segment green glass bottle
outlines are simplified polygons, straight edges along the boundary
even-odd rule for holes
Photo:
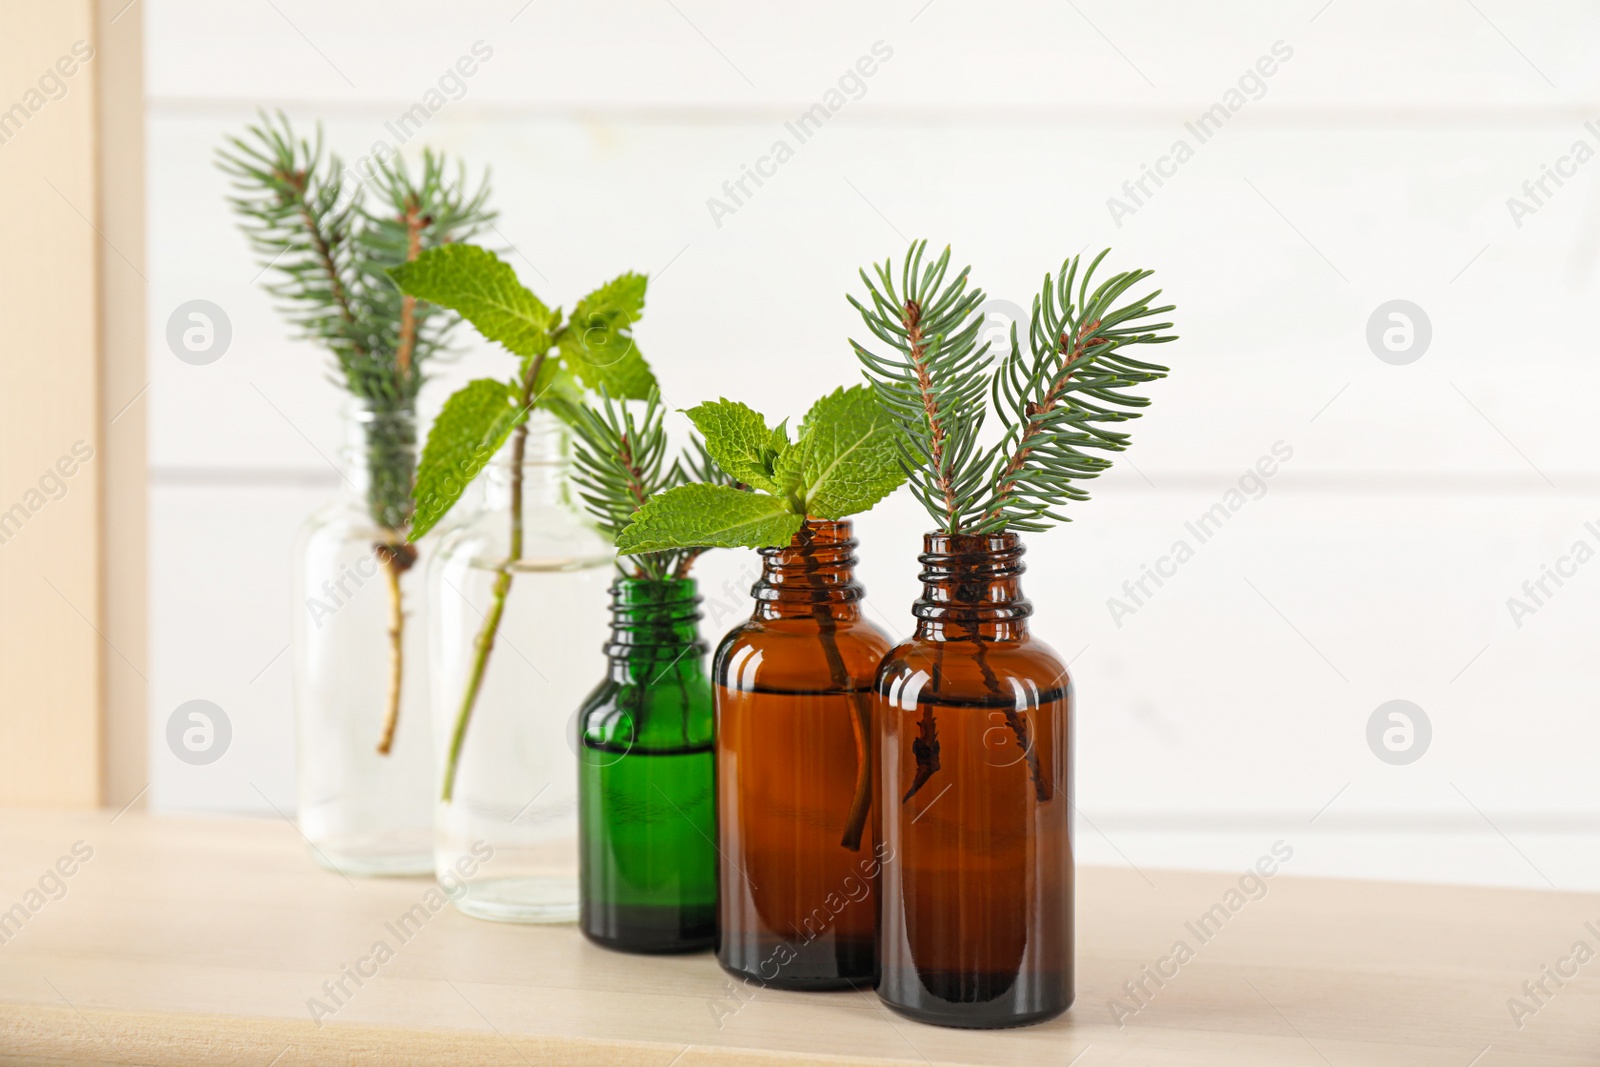
[[[591,940],[609,948],[642,953],[684,952],[710,947],[715,933],[716,901],[712,695],[704,663],[706,648],[698,633],[700,599],[693,579],[653,580],[621,577],[612,588],[612,636],[606,647],[609,674],[579,709],[576,732],[579,761],[580,928]]]

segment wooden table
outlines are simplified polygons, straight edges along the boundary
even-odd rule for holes
[[[735,1063],[1157,1065],[1571,1065],[1600,1063],[1600,959],[1562,964],[1578,940],[1600,952],[1600,896],[1302,879],[1283,872],[1230,898],[1242,874],[1080,869],[1078,1004],[1055,1023],[1019,1030],[979,1032],[930,1028],[889,1014],[870,993],[802,994],[743,989],[709,957],[632,957],[600,951],[571,929],[476,922],[445,906],[402,941],[390,924],[427,898],[428,880],[349,881],[312,865],[294,828],[280,821],[10,812],[0,814],[0,909],[23,907],[0,921],[0,1063],[238,1064],[259,1067],[322,1063],[701,1065]],[[382,942],[390,951],[320,1024],[307,1005]],[[1578,972],[1538,1004],[1522,991],[1548,965]],[[1507,1002],[1514,996],[1534,1010],[1515,1023]],[[1122,984],[1142,981],[1149,994],[1132,1001]],[[1170,953],[1181,940],[1194,954],[1181,965]],[[1143,968],[1168,974],[1158,988]]]

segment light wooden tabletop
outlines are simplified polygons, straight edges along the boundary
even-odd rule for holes
[[[930,1028],[889,1014],[869,992],[825,994],[749,991],[731,982],[710,957],[626,957],[590,946],[572,927],[513,926],[474,921],[445,906],[402,939],[392,923],[428,897],[429,880],[349,881],[313,866],[292,826],[280,821],[8,812],[0,816],[0,910],[0,1003],[0,1063],[215,1063],[281,1067],[305,1063],[698,1065],[736,1063],[984,1064],[1383,1065],[1475,1067],[1600,1064],[1600,960],[1573,956],[1577,942],[1600,951],[1600,896],[1271,877],[1085,867],[1079,871],[1078,1003],[1063,1019],[1023,1030],[977,1032]],[[314,1023],[309,1001],[357,965],[369,973],[329,1018]]]

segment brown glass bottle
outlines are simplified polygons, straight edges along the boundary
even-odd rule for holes
[[[1004,1027],[1044,1021],[1066,1010],[1073,1000],[1073,873],[1070,828],[1072,769],[1072,694],[1067,668],[1050,648],[1030,637],[1026,621],[1033,608],[1020,591],[1022,545],[1014,533],[991,535],[926,535],[916,634],[890,652],[877,674],[874,714],[877,773],[873,821],[888,859],[881,871],[877,993],[891,1008],[922,1022],[959,1027]]]
[[[855,546],[849,521],[808,521],[786,548],[762,549],[764,572],[752,591],[757,602],[752,617],[722,639],[713,663],[719,879],[718,959],[731,973],[785,989],[827,989],[871,980],[874,968],[875,905],[871,886],[880,864],[870,821],[872,683],[890,640],[861,616],[862,587],[854,580]]]

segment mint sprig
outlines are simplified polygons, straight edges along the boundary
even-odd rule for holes
[[[450,398],[431,429],[417,473],[412,541],[438,523],[509,436],[511,509],[507,557],[497,566],[490,605],[474,643],[475,655],[453,729],[444,770],[441,800],[451,802],[463,745],[523,547],[522,481],[529,412],[539,406],[571,422],[582,407],[584,387],[599,388],[618,398],[645,399],[653,394],[655,378],[633,343],[632,327],[644,308],[646,278],[627,272],[580,300],[572,317],[563,321],[560,308],[552,310],[518,280],[513,269],[488,250],[460,243],[434,248],[389,272],[403,294],[457,311],[486,338],[499,343],[520,360],[515,381],[475,380]]]
[[[803,419],[792,443],[785,426],[769,427],[763,416],[742,404],[724,399],[699,405],[686,413],[704,438],[706,451],[725,472],[756,491],[747,493],[730,486],[691,484],[668,489],[645,504],[616,539],[619,551],[629,553],[687,547],[770,547],[787,545],[808,517],[837,520],[869,509],[905,481],[892,422],[867,386],[839,389],[817,401]]]
[[[566,329],[561,332],[557,342],[565,364],[582,384],[589,389],[603,389],[615,399],[647,399],[656,380],[633,342],[632,327],[643,311],[647,279],[643,275],[627,272],[582,299],[575,306]]]
[[[456,311],[486,339],[495,341],[521,360],[518,380],[501,386],[497,398],[489,380],[476,380],[451,397],[433,425],[418,468],[415,497],[418,511],[409,536],[415,541],[443,518],[484,463],[470,466],[470,476],[462,479],[464,454],[492,443],[497,450],[533,408],[544,408],[571,423],[571,405],[582,403],[584,389],[603,389],[613,398],[645,400],[655,385],[655,376],[634,343],[632,328],[643,312],[647,278],[627,271],[578,301],[571,316],[564,319],[560,308],[551,309],[519,281],[513,268],[487,249],[460,242],[436,248],[389,272],[403,293]],[[499,426],[509,408],[512,422]]]

